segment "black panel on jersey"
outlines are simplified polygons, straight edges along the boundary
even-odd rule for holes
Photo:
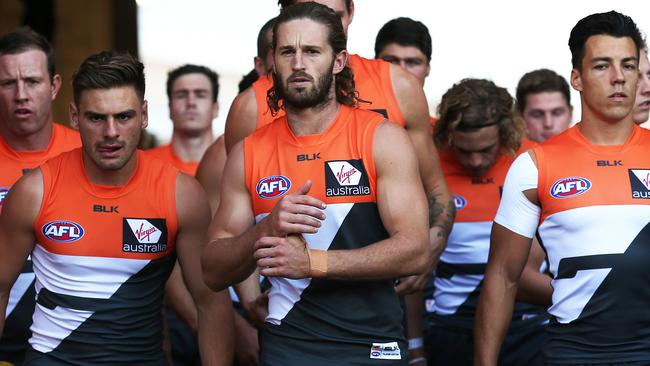
[[[333,365],[378,365],[407,364],[407,347],[404,339],[402,323],[402,311],[391,280],[377,281],[341,281],[326,279],[312,279],[310,284],[279,325],[266,324],[261,365]],[[352,207],[330,245],[329,250],[352,249],[366,246],[389,237],[381,221],[376,203],[356,203]],[[384,343],[399,341],[402,360],[394,361],[369,358],[372,342]]]
[[[76,297],[44,292],[45,300],[38,299],[39,303],[63,300],[69,305],[77,304],[84,308],[89,308],[96,311],[52,351],[44,355],[32,351],[32,365],[49,365],[61,362],[71,365],[87,366],[94,365],[167,365],[162,350],[162,300],[166,281],[170,274],[176,259],[176,255],[170,255],[160,259],[153,260],[121,285],[117,291],[107,300],[99,300],[95,306]]]
[[[23,360],[25,352],[29,348],[28,339],[32,336],[29,327],[32,323],[32,318],[35,306],[35,298],[36,294],[34,285],[35,281],[33,280],[11,313],[5,320],[4,327],[4,331],[0,340],[0,361],[8,361],[15,365],[21,365]],[[29,262],[31,268],[31,259]]]
[[[598,268],[612,268],[586,304],[578,318],[567,324],[561,324],[553,320],[548,328],[551,339],[545,355],[550,362],[565,363],[625,362],[645,361],[650,365],[650,272],[649,268],[650,258],[650,224],[648,224],[639,233],[623,254],[617,254],[586,256],[562,259],[558,266],[558,274],[570,279],[577,271]],[[574,245],[589,245],[589,243],[574,243]]]

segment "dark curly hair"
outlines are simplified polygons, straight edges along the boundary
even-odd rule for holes
[[[434,139],[438,147],[444,149],[450,149],[452,141],[452,135],[454,131],[470,131],[493,125],[499,125],[499,139],[501,150],[512,156],[520,148],[522,139],[525,134],[525,128],[523,122],[515,115],[513,99],[506,89],[495,85],[492,81],[481,79],[464,79],[455,84],[443,95],[442,100],[438,108],[439,118],[435,125]]]
[[[332,47],[334,55],[346,49],[347,38],[339,17],[333,10],[326,6],[313,2],[307,2],[305,3],[300,3],[283,8],[274,25],[272,46],[275,49],[277,45],[277,30],[280,25],[289,21],[299,19],[309,19],[326,26],[328,30],[327,38],[329,45]],[[355,84],[353,71],[346,65],[343,70],[335,76],[335,88],[336,100],[340,103],[349,106],[357,106],[359,101],[363,101],[358,97],[358,93],[355,88]],[[268,90],[267,95],[267,102],[273,116],[283,107],[282,94],[282,84],[275,82],[273,87]]]

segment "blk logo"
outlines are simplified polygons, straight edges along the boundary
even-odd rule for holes
[[[93,212],[106,213],[119,213],[118,208],[118,206],[107,206],[95,204],[93,206]]]
[[[62,242],[72,242],[76,241],[80,239],[84,236],[84,230],[82,226],[74,222],[65,220],[60,220],[56,221],[53,221],[46,224],[42,227],[42,232],[44,236],[53,241]]]
[[[585,193],[591,188],[592,184],[588,179],[580,177],[568,177],[557,180],[552,186],[550,190],[551,197],[560,198],[568,198],[577,196]]]
[[[298,162],[308,161],[321,160],[320,153],[313,153],[311,154],[298,154],[296,158]]]
[[[259,197],[266,199],[272,199],[280,196],[288,192],[291,186],[291,182],[288,178],[284,176],[279,175],[277,176],[273,176],[262,178],[258,183],[256,187],[256,191]]]

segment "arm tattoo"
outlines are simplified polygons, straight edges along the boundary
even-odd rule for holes
[[[429,201],[429,227],[437,226],[443,229],[445,237],[447,236],[451,230],[452,225],[455,217],[455,204],[453,198],[445,205],[436,201],[436,196],[431,196],[428,201]]]

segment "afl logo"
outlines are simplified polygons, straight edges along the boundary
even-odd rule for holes
[[[467,202],[466,199],[459,195],[454,194],[453,197],[456,210],[458,210],[462,209],[466,206]]]
[[[256,187],[256,191],[259,197],[266,199],[270,199],[278,197],[284,194],[290,189],[291,185],[291,181],[287,178],[283,176],[272,176],[263,178],[259,181]]]
[[[577,196],[582,194],[586,192],[591,188],[592,184],[588,179],[579,177],[568,177],[557,180],[552,186],[550,190],[551,195],[556,198],[567,198]]]
[[[73,242],[78,240],[82,238],[84,234],[84,230],[81,225],[70,221],[62,220],[46,223],[42,228],[42,232],[44,236],[51,240],[61,242]]]

